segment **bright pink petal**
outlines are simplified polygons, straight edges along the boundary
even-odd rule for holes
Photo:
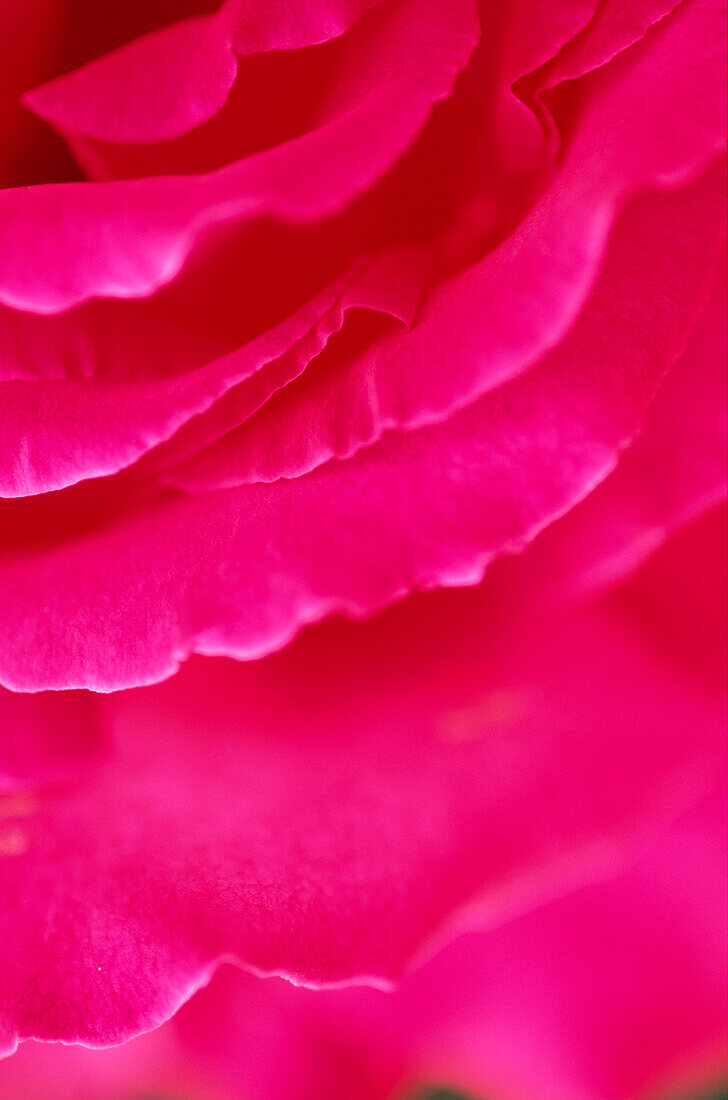
[[[233,41],[236,51],[241,54],[278,49],[297,49],[320,42],[343,33],[363,11],[377,4],[382,0],[309,0],[292,6],[284,0],[271,0],[267,4],[256,0],[227,0],[225,7],[234,21]]]
[[[360,989],[312,995],[282,987],[271,991],[313,1039],[322,1081],[338,1070],[338,1088],[364,1074],[363,1100],[383,1100],[409,1086],[432,1082],[462,1089],[465,1094],[508,1100],[639,1100],[653,1096],[692,1095],[725,1076],[728,1009],[725,954],[726,900],[726,824],[724,800],[717,796],[683,818],[630,870],[611,881],[588,887],[496,929],[462,938],[411,977],[391,997]],[[226,1081],[232,1080],[233,1051],[247,1050],[246,1001],[255,994],[247,980],[229,971],[187,1008],[178,1022],[191,1043],[209,1044]],[[270,1069],[275,1087],[267,1095],[284,1100],[302,1100],[305,1091],[277,1076]],[[208,1013],[217,1024],[218,1035],[203,1020]]]
[[[0,1066],[0,1087],[6,1100],[42,1095],[51,1100],[113,1100],[125,1094],[224,1096],[228,1100],[309,1100],[312,1092],[321,1100],[386,1100],[406,1087],[438,1082],[499,1100],[639,1100],[644,1096],[691,1094],[728,1071],[726,1058],[725,925],[725,813],[715,799],[683,818],[630,870],[611,881],[583,889],[500,928],[462,938],[406,980],[397,992],[384,994],[362,990],[310,992],[251,977],[226,966],[166,1027],[107,1052],[29,1043]]]
[[[692,333],[687,348],[670,371],[647,412],[641,434],[621,458],[613,474],[570,513],[542,533],[519,562],[506,565],[517,586],[524,587],[524,573],[533,580],[528,598],[568,599],[592,594],[634,572],[674,531],[725,500],[728,465],[728,398],[726,391],[726,295],[724,278],[718,280],[709,306]]]
[[[642,38],[649,29],[676,8],[682,0],[636,0],[627,6],[619,0],[603,0],[596,7],[590,20],[537,75],[536,86],[540,92],[554,87],[559,83],[577,78],[607,63],[617,54]]]
[[[379,0],[344,0],[342,4],[296,5],[267,27],[263,26],[273,13],[269,4],[256,12],[237,0],[230,0],[216,15],[193,19],[154,32],[25,96],[30,107],[61,131],[88,175],[97,179],[207,171],[320,126],[333,113],[332,87],[343,96],[349,70],[369,48],[380,17],[367,20],[342,42],[340,38],[365,8],[374,6]],[[262,37],[269,39],[264,52],[251,57]],[[330,43],[326,49],[295,49],[323,41]]]
[[[15,828],[5,830],[6,818],[21,817],[35,809],[35,796],[28,792],[29,785],[42,784],[74,776],[83,768],[98,761],[98,756],[104,748],[104,740],[99,722],[96,697],[87,692],[44,693],[31,696],[20,695],[0,688],[0,857],[7,848],[11,838],[21,836]],[[8,798],[7,791],[19,793]]]
[[[216,16],[201,16],[160,29],[49,83],[27,94],[24,101],[30,108],[65,134],[79,132],[114,141],[140,142],[170,139],[202,122],[221,108],[235,79],[237,63],[225,22]]]
[[[74,484],[81,480],[117,472],[166,441],[234,389],[231,399],[205,421],[197,420],[190,432],[198,448],[224,430],[231,416],[234,423],[255,411],[273,392],[301,373],[344,323],[347,312],[353,309],[382,310],[370,284],[376,265],[369,263],[350,272],[318,297],[242,348],[194,370],[144,380],[92,378],[6,381],[0,388],[0,432],[3,444],[0,460],[0,496],[12,497],[33,495]],[[411,314],[406,297],[395,291],[387,294],[387,313],[405,319]],[[156,333],[142,327],[138,337],[150,340],[149,346],[135,349],[129,339],[127,354],[150,355]],[[84,345],[82,327],[68,325],[70,339]],[[56,333],[50,342],[57,361],[61,359]],[[174,450],[185,454],[185,439],[179,440]],[[184,339],[187,333],[183,327],[176,343]],[[95,353],[87,347],[89,359],[94,363]],[[163,326],[157,339],[167,334]]]
[[[0,194],[0,300],[9,305],[42,313],[59,311],[92,296],[138,297],[147,294],[175,277],[199,234],[216,224],[267,215],[295,222],[310,222],[330,214],[373,184],[405,150],[425,122],[434,103],[448,95],[457,74],[467,60],[480,33],[471,1],[409,0],[384,21],[368,55],[361,58],[361,71],[350,75],[357,97],[320,129],[206,175],[15,189]]]
[[[200,495],[150,506],[66,544],[6,558],[0,570],[0,586],[9,632],[0,660],[2,682],[16,689],[80,686],[104,690],[162,679],[191,651],[253,657],[282,646],[300,626],[338,609],[357,616],[374,610],[414,589],[475,582],[491,559],[522,545],[586,494],[613,469],[618,451],[639,429],[644,408],[671,357],[678,351],[702,291],[695,269],[695,235],[713,235],[709,221],[684,218],[684,196],[678,193],[636,203],[620,229],[636,252],[650,246],[650,279],[645,281],[643,267],[624,268],[620,239],[614,240],[603,278],[568,341],[537,367],[442,424],[410,433],[393,433],[345,463],[331,462],[305,478]],[[706,180],[693,185],[692,202],[705,197]],[[620,340],[623,368],[616,372],[612,350]],[[100,617],[98,607],[114,610]]]
[[[296,49],[325,41],[346,31],[362,11],[380,0],[328,0],[287,5],[279,3],[252,3],[248,0],[228,0],[216,14],[187,20],[159,29],[36,89],[26,96],[27,105],[64,134],[84,134],[104,141],[136,143],[167,141],[206,121],[223,106],[237,74],[237,56],[263,51]]]
[[[414,330],[378,341],[335,371],[307,371],[298,384],[287,388],[259,416],[225,441],[177,483],[192,488],[224,487],[304,474],[332,456],[345,457],[380,437],[384,430],[433,423],[526,368],[565,337],[596,277],[616,209],[636,187],[666,182],[693,170],[695,159],[722,145],[725,128],[721,77],[724,60],[712,5],[682,8],[648,34],[642,42],[585,81],[585,108],[563,169],[543,199],[501,247],[436,290],[424,306]],[[718,237],[724,216],[724,179],[714,178],[714,202],[702,200],[672,217],[667,232],[700,236],[699,222]],[[630,240],[625,241],[625,281],[651,283],[651,249],[639,255]],[[715,47],[699,70],[678,63],[691,36],[699,41],[715,36]],[[698,71],[709,89],[709,106],[694,84]],[[630,350],[619,345],[612,353],[629,356]],[[644,107],[636,117],[631,106],[638,100]]]
[[[220,454],[202,459],[211,466],[206,483],[228,485],[303,471],[332,454],[346,453],[379,435],[386,425],[425,423],[521,368],[546,343],[556,339],[553,329],[566,324],[593,274],[594,258],[584,265],[581,242],[573,254],[573,280],[557,284],[557,302],[543,310],[544,274],[554,275],[541,256],[553,233],[563,253],[564,224],[573,224],[572,207],[586,210],[586,205],[569,194],[553,215],[537,211],[522,232],[537,237],[540,247],[521,256],[517,236],[478,271],[485,279],[474,302],[460,279],[451,284],[443,302],[437,295],[411,339],[388,340],[351,362],[330,381],[318,372],[291,390],[241,433],[223,442]],[[249,368],[258,348],[242,349],[242,368],[235,357],[169,386],[74,385],[68,388],[17,387],[6,392],[6,469],[0,479],[5,496],[70,485],[81,478],[112,472],[132,462],[210,404]],[[501,343],[491,341],[499,318],[512,315],[507,305],[514,298],[524,306],[524,324],[504,330]],[[93,334],[88,346],[80,329],[72,350],[51,348],[51,363],[58,354],[94,360]],[[425,368],[432,374],[433,348],[447,349],[450,368],[422,386]],[[192,471],[181,484],[205,484],[201,471]],[[482,324],[492,351],[485,361],[478,351],[483,341]],[[271,386],[272,390],[301,372],[296,367]],[[20,333],[24,347],[37,345],[32,333]],[[261,401],[241,401],[245,416]],[[452,370],[452,352],[458,350],[461,370]],[[480,320],[477,330],[464,340],[474,317]],[[271,437],[285,442],[268,455]]]
[[[530,72],[514,85],[516,99],[532,109],[539,118],[547,137],[551,154],[556,157],[566,137],[562,112],[564,91],[568,95],[568,83],[608,63],[611,59],[643,38],[652,27],[676,8],[681,0],[642,0],[626,5],[619,0],[604,0],[595,7],[590,20],[571,38],[555,56],[551,56],[542,67]]]
[[[329,624],[266,662],[198,662],[161,687],[114,694],[102,701],[114,752],[87,780],[39,793],[33,812],[15,824],[25,848],[0,859],[3,1045],[12,1047],[16,1035],[109,1044],[149,1028],[173,1012],[223,956],[314,984],[370,977],[382,982],[397,977],[473,901],[489,920],[621,859],[642,829],[694,796],[711,774],[722,731],[722,715],[618,627],[594,617],[514,629],[483,602],[484,593],[462,592],[415,600],[369,624]]]

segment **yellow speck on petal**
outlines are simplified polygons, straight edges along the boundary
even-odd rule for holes
[[[0,819],[14,817],[27,817],[34,813],[39,809],[39,805],[37,797],[31,793],[23,792],[0,795]]]
[[[0,857],[7,856],[21,855],[27,851],[29,843],[27,835],[24,830],[16,827],[7,827],[0,830]]]
[[[510,689],[499,689],[489,693],[486,698],[475,705],[446,713],[441,718],[438,732],[442,740],[454,743],[471,741],[485,736],[494,729],[511,723],[523,716],[527,707],[526,698],[522,692]]]

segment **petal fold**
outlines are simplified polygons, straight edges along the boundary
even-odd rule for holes
[[[700,794],[721,755],[723,711],[658,660],[607,610],[551,622],[547,637],[537,621],[514,622],[482,592],[441,593],[405,604],[369,624],[332,623],[264,662],[198,661],[165,685],[106,696],[101,706],[113,751],[92,776],[42,793],[19,827],[25,847],[0,855],[2,991],[0,1035],[7,1049],[23,1036],[108,1046],[156,1025],[178,1008],[224,958],[313,985],[356,980],[388,985],[465,920],[493,923],[580,880],[619,866],[645,832]]]
[[[15,308],[51,314],[98,295],[125,298],[146,296],[176,276],[199,237],[214,226],[267,216],[293,223],[311,223],[334,213],[381,178],[416,137],[435,103],[447,96],[479,37],[479,25],[472,0],[408,0],[391,11],[352,82],[356,97],[323,125],[297,138],[210,173],[194,176],[169,176],[98,183],[73,183],[13,189],[0,194],[0,301]]]

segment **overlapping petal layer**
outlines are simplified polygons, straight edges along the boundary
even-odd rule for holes
[[[111,143],[145,143],[168,141],[202,124],[222,107],[237,76],[238,57],[263,51],[300,49],[342,35],[363,11],[382,0],[333,0],[298,3],[294,6],[281,3],[258,4],[245,0],[227,0],[215,14],[193,18],[161,28],[35,90],[26,96],[28,106],[66,135],[81,134]]]
[[[371,274],[376,265],[364,263],[278,325],[238,350],[198,368],[167,377],[140,380],[70,379],[7,381],[0,388],[0,416],[3,426],[3,458],[0,462],[0,496],[11,497],[34,495],[74,484],[80,480],[115,473],[174,436],[183,427],[209,409],[232,389],[236,417],[249,415],[265,402],[269,395],[302,372],[310,360],[320,353],[331,335],[342,327],[347,312],[352,309],[379,310],[376,293],[372,294]],[[211,420],[190,427],[199,448],[206,435],[215,437],[217,419],[231,416],[230,401]],[[401,294],[388,294],[387,314],[405,321],[411,312]]]
[[[393,433],[345,463],[331,462],[304,478],[151,503],[104,527],[57,547],[7,556],[0,569],[0,588],[12,634],[0,658],[0,680],[12,688],[89,687],[104,690],[162,679],[192,651],[250,657],[281,647],[301,625],[338,609],[356,615],[372,611],[413,589],[476,582],[489,560],[529,541],[541,528],[571,507],[611,471],[619,451],[640,427],[643,410],[671,359],[679,352],[711,274],[715,230],[708,215],[722,179],[716,172],[687,190],[636,206],[628,232],[616,240],[598,287],[567,342],[527,373],[439,425],[409,433]],[[645,284],[641,265],[626,266],[631,246],[634,256],[652,255],[651,280]],[[617,334],[624,333],[619,370],[603,333]],[[123,588],[118,585],[117,568],[126,576]]]
[[[467,0],[228,0],[223,4],[131,6],[108,44],[122,48],[40,88],[27,101],[63,135],[90,179],[0,191],[0,607],[0,842],[0,1051],[27,1037],[107,1046],[164,1022],[225,961],[315,987],[354,982],[388,987],[464,926],[490,925],[616,867],[717,780],[725,712],[717,519],[712,511],[609,600],[564,611],[564,600],[612,587],[676,530],[725,496],[724,286],[714,291],[725,214],[723,0],[554,0],[495,5]],[[318,1096],[352,1096],[351,1058],[366,1097],[439,1075],[490,1093],[534,1092],[542,1100],[636,1100],[702,1058],[712,1069],[718,1033],[716,807],[690,817],[648,867],[452,948],[386,1001],[383,991],[306,993],[248,976],[218,980],[197,1002],[217,1020],[206,1035],[194,1004],[183,1013],[200,1042],[180,1046],[169,1030],[145,1042],[148,1060],[133,1067],[116,1055],[88,1087],[179,1087],[188,1064],[202,1091],[302,1100],[319,1074]],[[27,18],[11,6],[24,51],[1,80],[14,91],[97,54],[95,32],[75,52],[63,35],[26,50]],[[251,1013],[275,1035],[276,1056],[230,1081],[228,1041],[248,1043]],[[85,1054],[61,1086],[87,1090]],[[54,18],[77,28],[79,14],[49,3]],[[0,134],[17,132],[15,109],[0,115]],[[659,896],[659,929],[642,919]],[[34,179],[60,178],[53,157]],[[621,906],[631,939],[613,925]],[[656,1040],[641,1036],[651,1012]],[[688,871],[699,906],[687,903]]]
[[[274,657],[258,662],[199,661],[163,686],[110,695],[98,702],[112,749],[90,778],[35,790],[32,814],[3,820],[24,843],[0,859],[4,988],[1,1031],[6,1048],[20,1035],[104,1045],[127,1038],[169,1016],[222,958],[232,956],[259,970],[278,972],[313,985],[354,979],[386,982],[399,977],[466,906],[493,922],[524,903],[620,861],[643,829],[695,796],[712,775],[722,731],[721,707],[662,666],[617,624],[595,613],[562,621],[517,623],[483,591],[435,594],[408,602],[369,624],[327,623]]]
[[[496,582],[512,581],[512,596],[527,592],[527,599],[560,604],[566,599],[582,599],[608,587],[634,571],[678,528],[708,511],[725,499],[728,474],[728,402],[726,392],[726,364],[725,274],[717,279],[710,304],[699,320],[684,351],[666,377],[647,413],[640,435],[622,457],[615,471],[585,500],[541,534],[519,561],[506,563]]]
[[[567,221],[574,229],[573,196],[569,195],[545,234],[525,223],[522,250],[515,234],[499,252],[492,253],[481,271],[470,270],[448,288],[450,309],[437,294],[426,304],[413,330],[385,334],[331,369],[310,369],[295,383],[282,389],[256,415],[167,477],[168,484],[195,491],[301,476],[331,458],[345,458],[379,438],[388,429],[435,423],[536,362],[565,370],[579,358],[606,375],[618,360],[624,371],[666,370],[681,349],[696,311],[701,308],[713,280],[725,217],[725,169],[719,162],[700,185],[672,196],[651,196],[628,207],[615,226],[610,247],[591,295],[574,321],[575,296],[579,305],[592,279],[583,255],[569,257],[562,278],[556,278],[542,247],[564,259],[567,250],[555,247]],[[544,312],[541,307],[550,290],[555,297]]]
[[[620,61],[622,71],[599,73],[596,87],[585,96],[588,106],[565,167],[547,196],[502,247],[433,294],[412,332],[383,336],[357,355],[350,352],[336,370],[308,371],[298,385],[288,386],[264,413],[232,435],[181,479],[181,484],[221,487],[305,472],[332,455],[348,455],[392,427],[415,426],[441,418],[526,367],[562,338],[578,311],[597,272],[615,201],[637,186],[669,176],[708,156],[722,135],[720,100],[703,105],[703,126],[696,132],[691,110],[674,111],[674,103],[694,102],[696,73],[686,70],[684,89],[664,79],[686,34],[704,34],[711,15],[699,7],[674,17]],[[261,348],[256,343],[179,379],[108,385],[82,380],[71,386],[25,384],[6,389],[3,421],[9,434],[0,488],[5,496],[38,492],[120,469],[169,436],[262,362]],[[653,107],[636,126],[627,127],[607,159],[594,154],[619,127],[615,122],[639,96]],[[694,222],[703,222],[708,235],[714,232],[710,217],[721,218],[714,200],[700,199],[707,207],[671,213],[676,232],[686,236]],[[653,259],[648,247],[640,258],[629,240],[628,273],[619,276],[636,283]],[[398,313],[391,271],[381,264],[381,307]],[[423,284],[427,275],[415,270],[423,260],[411,252],[402,263],[405,279]],[[261,402],[241,401],[239,416],[244,420]],[[710,271],[696,248],[695,267]],[[721,63],[718,51],[705,61],[707,67]],[[301,373],[299,365],[272,388]],[[282,346],[288,338],[285,322],[279,329]],[[553,257],[559,256],[560,270],[554,271]]]
[[[7,1100],[43,1095],[50,1100],[114,1100],[121,1095],[189,1096],[193,1100],[308,1100],[312,1092],[323,1100],[385,1100],[408,1089],[437,1083],[498,1100],[623,1100],[676,1093],[689,1082],[711,1084],[725,1071],[726,1001],[722,978],[726,894],[720,887],[725,859],[725,809],[716,798],[680,820],[630,871],[604,884],[592,885],[490,932],[464,937],[407,979],[396,993],[355,990],[312,993],[224,968],[167,1026],[126,1046],[105,1052],[29,1044],[0,1066],[0,1085]]]
[[[208,174],[36,187],[4,191],[0,196],[0,302],[44,314],[64,309],[94,296],[135,297],[147,295],[174,278],[196,240],[205,229],[234,220],[270,216],[294,222],[313,222],[334,212],[377,181],[413,141],[436,102],[449,94],[458,71],[464,66],[480,34],[472,1],[406,0],[385,20],[377,42],[362,61],[365,71],[353,85],[361,84],[357,97],[330,121],[302,136]]]

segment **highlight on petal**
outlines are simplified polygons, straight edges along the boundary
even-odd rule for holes
[[[179,271],[197,238],[208,228],[235,220],[268,216],[303,224],[332,214],[379,179],[413,141],[437,101],[446,97],[477,41],[479,30],[472,0],[409,0],[395,9],[363,64],[356,100],[322,126],[302,136],[208,174],[14,189],[0,194],[0,301],[13,307],[43,313],[60,311],[94,296],[143,297],[171,280]],[[392,60],[402,54],[395,69]]]
[[[702,202],[697,225],[683,204],[714,192],[706,179],[681,192],[639,202],[623,243],[650,253],[650,280],[639,263],[627,265],[618,237],[594,296],[569,340],[539,365],[442,424],[408,433],[392,433],[346,462],[327,463],[309,476],[149,504],[67,543],[5,557],[0,567],[0,589],[9,630],[0,654],[0,679],[11,688],[84,687],[106,690],[168,677],[191,651],[251,658],[281,647],[304,624],[337,610],[356,616],[371,612],[415,589],[476,582],[492,559],[523,545],[581,499],[613,470],[620,449],[639,430],[644,409],[670,361],[682,347],[711,271],[712,229]],[[621,370],[615,371],[612,347],[621,330]]]
[[[723,144],[725,107],[720,95],[723,58],[719,48],[706,55],[706,68],[684,68],[668,80],[684,47],[684,36],[708,34],[715,14],[699,4],[678,11],[610,65],[585,79],[584,108],[562,171],[536,207],[501,247],[436,290],[425,304],[413,331],[379,341],[334,373],[307,372],[296,385],[287,388],[261,415],[221,444],[216,454],[204,455],[178,483],[193,488],[224,487],[303,474],[332,457],[345,457],[378,439],[385,430],[436,422],[531,365],[566,336],[597,277],[615,212],[627,197],[647,185],[673,183],[702,169]],[[683,236],[685,245],[701,228],[718,239],[724,217],[724,180],[715,170],[712,179],[712,196],[671,217],[665,231]],[[652,281],[652,253],[639,236],[637,246],[625,239],[626,262],[635,270],[629,281]],[[705,81],[708,104],[694,83]],[[644,101],[644,108],[635,118],[631,104]],[[695,115],[698,103],[706,107],[698,125]],[[666,251],[665,267],[674,264]]]
[[[325,41],[344,33],[363,11],[382,0],[318,0],[288,4],[243,0],[227,0],[216,14],[191,18],[152,32],[26,94],[26,105],[65,135],[81,134],[108,142],[143,143],[168,141],[203,123],[222,107],[237,76],[238,56],[264,51],[297,49]]]
[[[271,394],[297,376],[323,350],[332,334],[340,331],[349,310],[380,312],[404,322],[411,316],[412,298],[418,298],[416,280],[409,279],[385,294],[377,279],[377,261],[364,261],[343,275],[336,283],[279,324],[242,347],[201,367],[167,377],[114,380],[94,378],[7,381],[0,388],[0,418],[4,445],[0,459],[0,497],[32,496],[119,471],[162,444],[187,425],[198,449],[225,429],[228,417],[245,418],[266,402]],[[174,452],[185,455],[185,438],[176,441]],[[200,416],[218,403],[215,415],[201,422]],[[219,400],[234,389],[227,404]]]
[[[311,985],[352,980],[389,984],[466,918],[493,923],[571,884],[618,866],[645,832],[696,796],[712,776],[722,737],[722,710],[652,656],[604,610],[549,624],[508,622],[508,609],[489,606],[487,593],[468,591],[412,600],[369,624],[329,623],[274,657],[248,664],[200,660],[163,686],[109,695],[100,703],[113,751],[91,777],[42,792],[24,825],[27,847],[0,860],[0,951],[4,976],[0,1030],[6,1050],[25,1036],[106,1046],[161,1023],[226,958]]]
[[[726,294],[724,272],[717,280],[710,303],[696,324],[685,349],[668,374],[647,411],[641,433],[622,455],[615,471],[578,506],[542,533],[517,563],[504,563],[517,588],[529,591],[528,600],[562,601],[592,595],[632,574],[673,533],[725,500],[728,471],[728,396],[726,392]],[[524,583],[524,574],[533,580],[529,589]]]
[[[452,411],[530,366],[534,356],[557,344],[545,360],[567,362],[577,356],[602,360],[605,372],[618,356],[634,370],[639,360],[645,369],[665,371],[681,348],[694,315],[710,286],[725,215],[725,169],[718,163],[701,182],[672,196],[651,195],[631,202],[617,220],[600,273],[580,315],[573,321],[574,297],[581,298],[594,274],[575,256],[573,269],[556,282],[555,301],[545,305],[555,272],[540,249],[552,247],[556,256],[564,253],[554,245],[566,222],[576,221],[568,201],[533,250],[524,256],[517,245],[491,257],[479,286],[470,271],[443,294],[435,294],[424,307],[413,330],[388,333],[327,371],[315,361],[299,379],[273,395],[257,414],[164,477],[167,484],[196,492],[301,476],[331,458],[346,458],[382,436],[385,430],[439,422]],[[638,337],[642,317],[649,317],[650,341],[644,345]],[[659,305],[651,305],[656,285],[661,285]],[[572,325],[559,343],[560,325]]]

